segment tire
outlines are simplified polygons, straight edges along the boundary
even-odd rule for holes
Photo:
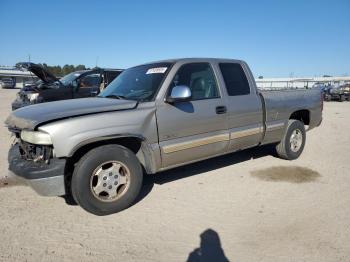
[[[119,212],[127,208],[132,205],[141,190],[143,177],[143,172],[140,164],[135,154],[130,150],[122,146],[113,144],[101,146],[93,149],[84,155],[78,162],[75,168],[72,176],[71,187],[72,193],[75,200],[81,207],[87,211],[96,215],[106,215]]]
[[[306,133],[304,125],[301,121],[297,120],[289,120],[283,137],[279,144],[276,146],[276,150],[279,157],[283,159],[289,160],[293,160],[298,158],[301,154],[304,148],[306,139]],[[292,144],[292,135],[295,138]],[[298,143],[295,142],[298,141]]]
[[[345,99],[344,95],[340,95],[339,97],[339,101],[342,102],[346,101],[345,100]]]

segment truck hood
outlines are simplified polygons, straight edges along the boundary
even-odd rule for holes
[[[132,109],[136,108],[138,103],[137,101],[95,97],[96,98],[88,98],[65,100],[47,103],[38,104],[25,107],[13,111],[4,123],[11,129],[17,129],[21,130],[23,129],[34,130],[37,126],[47,122],[50,122],[67,118],[75,117],[92,114]]]
[[[26,70],[31,72],[34,74],[44,82],[47,83],[53,83],[57,81],[60,81],[56,77],[43,67],[40,65],[28,62],[21,62],[16,64],[16,68],[17,68],[20,70]]]

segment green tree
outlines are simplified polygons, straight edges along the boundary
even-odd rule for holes
[[[79,65],[75,67],[75,69],[76,71],[81,70],[86,70],[86,69],[85,65]]]
[[[86,68],[86,66],[81,64],[77,65],[77,66],[66,64],[62,67],[60,65],[50,66],[45,63],[41,64],[39,64],[51,73],[58,77],[63,77],[63,76],[75,71],[84,70],[90,69],[91,68]]]

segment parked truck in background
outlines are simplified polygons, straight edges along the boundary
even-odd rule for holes
[[[302,152],[306,141],[306,129],[310,130],[320,125],[322,118],[322,99],[320,90],[299,90],[258,92],[252,73],[247,64],[241,60],[200,58],[159,61],[130,68],[126,70],[95,98],[70,100],[34,105],[14,111],[6,121],[8,128],[16,137],[16,142],[9,151],[9,169],[18,177],[22,178],[41,195],[56,196],[72,193],[75,200],[85,210],[98,215],[105,215],[123,210],[132,204],[140,191],[144,174],[152,174],[194,162],[244,149],[267,144],[276,144],[277,153],[281,158],[291,160],[298,158]]]
[[[350,93],[350,89],[349,85],[339,85],[335,86],[331,86],[328,88],[328,92],[325,94],[324,99],[326,101],[336,101],[343,102],[347,100],[349,101]]]
[[[342,88],[344,92],[345,98],[347,101],[350,101],[350,84],[348,83],[349,84],[345,84],[340,87]]]
[[[37,64],[26,62],[22,63],[17,63],[16,67],[21,70],[25,70],[30,72],[40,79],[40,80],[27,84],[18,92],[17,97],[12,104],[12,110],[15,110],[21,107],[41,103],[62,100],[96,96],[102,90],[119,75],[123,71],[120,69],[108,69],[96,68],[89,70],[83,70],[70,73],[59,79],[43,67]]]

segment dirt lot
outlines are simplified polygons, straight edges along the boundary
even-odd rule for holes
[[[98,217],[87,213],[77,206],[67,204],[63,198],[58,197],[50,198],[40,197],[28,187],[3,183],[7,174],[7,152],[11,141],[9,131],[2,125],[0,129],[0,208],[0,261],[156,261],[195,261],[199,257],[204,261],[219,261],[225,257],[231,261],[326,261],[350,261],[350,109],[350,102],[325,104],[324,117],[321,127],[309,132],[305,151],[298,160],[290,162],[275,158],[270,147],[245,151],[192,165],[146,178],[143,194],[137,203],[126,211],[106,217]],[[10,111],[10,103],[15,98],[16,90],[0,90],[0,123],[4,121]]]

